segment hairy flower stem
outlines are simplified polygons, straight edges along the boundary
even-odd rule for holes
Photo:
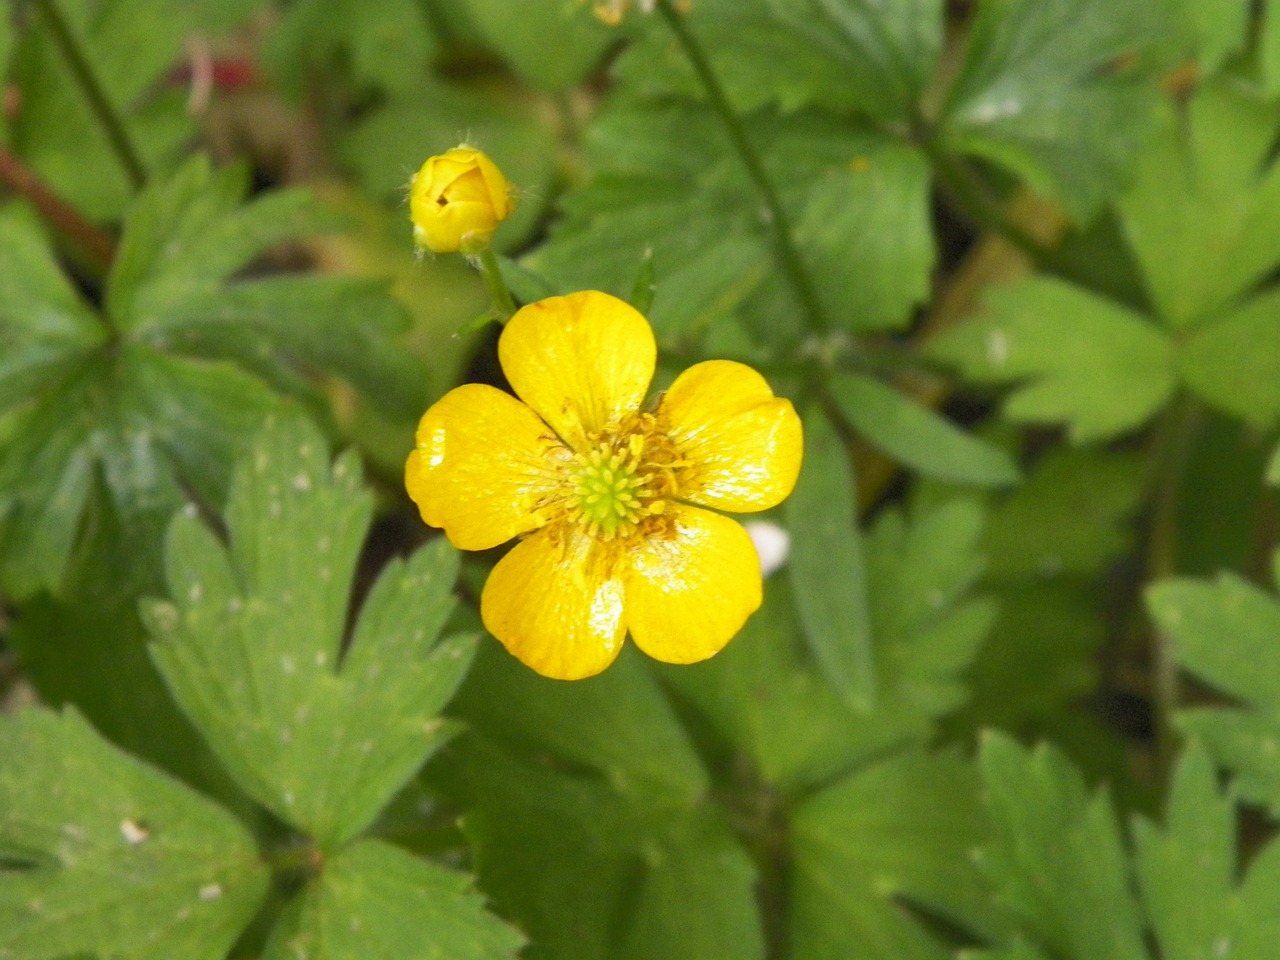
[[[497,257],[489,246],[485,246],[482,251],[475,255],[475,263],[487,287],[499,316],[500,322],[505,323],[513,316],[517,309],[513,298],[502,276]]]
[[[92,113],[102,128],[131,186],[136,190],[141,188],[147,181],[146,169],[135,146],[130,138],[119,114],[111,104],[101,83],[54,0],[34,0],[34,4],[46,22],[55,45],[66,62]]]
[[[710,104],[720,119],[736,151],[764,204],[765,218],[772,235],[779,263],[814,329],[820,331],[828,330],[829,325],[814,287],[793,240],[789,219],[744,127],[731,105],[703,50],[670,0],[657,0],[656,10],[665,20],[701,82]]]

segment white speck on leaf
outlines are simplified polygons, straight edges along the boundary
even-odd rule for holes
[[[125,842],[132,846],[138,846],[150,837],[150,832],[143,826],[135,820],[127,819],[120,822],[120,831]]]
[[[292,483],[293,489],[299,492],[305,492],[311,489],[311,479],[309,475],[305,473],[299,473],[293,478]]]
[[[217,883],[212,883],[201,887],[199,891],[199,899],[204,902],[211,902],[220,899],[223,895],[223,889],[221,885]]]

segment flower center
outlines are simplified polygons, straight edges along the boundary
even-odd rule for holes
[[[686,464],[677,458],[672,441],[656,430],[654,418],[648,414],[640,414],[622,425],[611,424],[589,438],[592,445],[587,450],[576,452],[567,466],[568,491],[565,501],[568,520],[584,525],[591,536],[607,541],[632,535],[646,518],[664,514],[667,500],[677,494],[676,469]]]

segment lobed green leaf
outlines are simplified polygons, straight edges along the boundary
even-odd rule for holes
[[[454,733],[454,727],[436,717],[468,667],[475,638],[437,638],[453,605],[451,593],[457,569],[457,555],[442,541],[422,549],[407,562],[389,564],[370,594],[345,655],[343,641],[355,564],[369,524],[371,505],[353,457],[345,456],[330,467],[324,438],[300,416],[274,418],[257,438],[249,458],[238,468],[226,517],[230,543],[227,547],[191,515],[174,518],[166,549],[170,603],[150,602],[146,610],[156,663],[181,706],[240,785],[257,800],[331,849],[363,830],[429,755]]]
[[[940,336],[927,348],[935,358],[959,365],[966,376],[981,382],[1020,384],[1006,402],[1005,412],[1012,420],[1024,422],[1065,422],[1075,443],[1110,438],[1141,425],[1169,400],[1175,387],[1173,347],[1165,335],[1140,315],[1085,290],[1054,279],[1032,276],[997,289],[988,299],[985,314]]]
[[[227,813],[187,787],[108,744],[74,710],[58,714],[30,708],[0,722],[0,880],[0,957],[15,960],[43,960],[88,953],[152,960],[220,960],[262,904],[268,891],[268,874],[247,831]]]
[[[515,957],[525,938],[486,911],[468,876],[415,857],[397,847],[379,840],[363,839],[347,846],[326,861],[323,871],[308,884],[277,925],[263,953],[264,960],[499,960]]]

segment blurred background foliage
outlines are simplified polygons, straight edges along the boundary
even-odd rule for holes
[[[1276,565],[1280,398],[1280,6],[1260,0],[668,0],[609,29],[573,0],[6,0],[0,40],[0,958],[445,957],[972,960],[1274,960],[1280,924],[1280,620]],[[592,287],[644,303],[660,340],[660,380],[707,356],[753,363],[806,419],[806,464],[795,495],[768,519],[790,532],[791,552],[741,636],[709,663],[671,668],[627,651],[605,675],[571,685],[537,678],[482,634],[475,601],[493,555],[459,557],[417,519],[399,478],[418,415],[459,381],[500,382],[484,286],[461,258],[414,256],[405,203],[407,179],[424,158],[465,140],[486,150],[518,188],[519,207],[494,240],[518,300]]]

